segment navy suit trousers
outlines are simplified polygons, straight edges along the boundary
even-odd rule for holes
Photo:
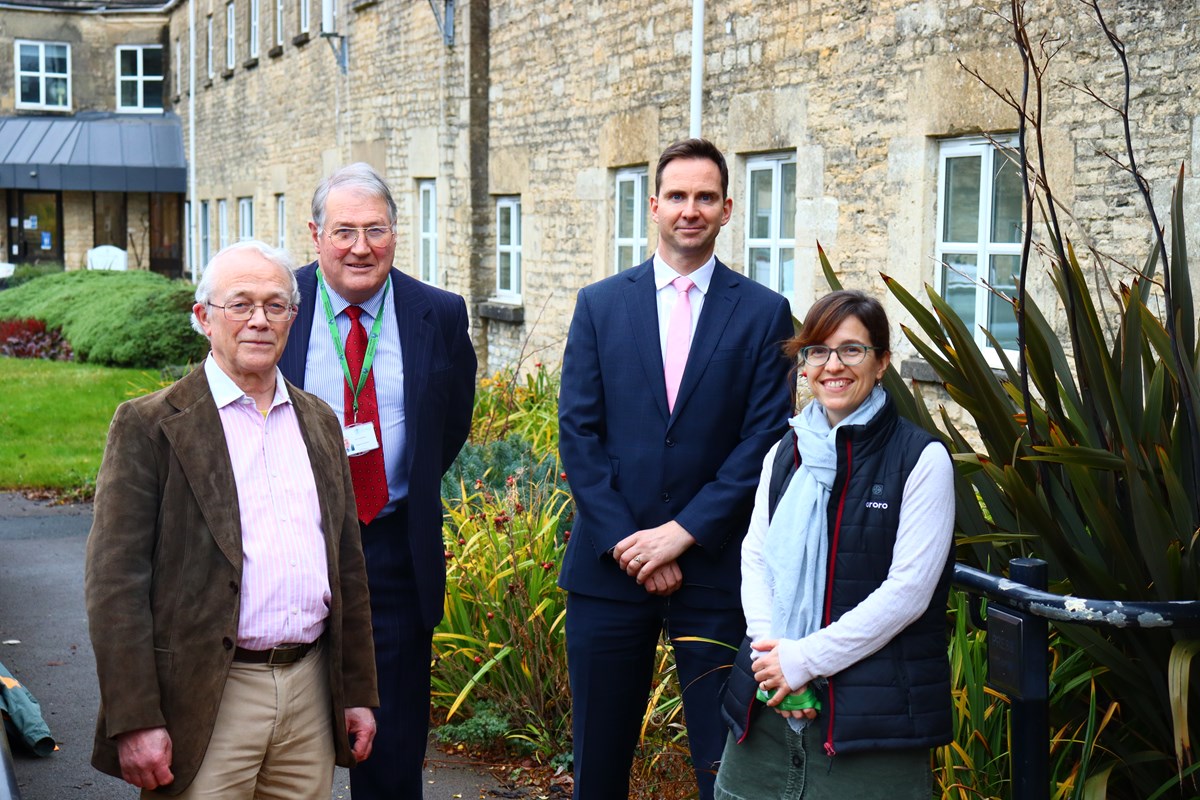
[[[726,730],[719,716],[718,695],[746,629],[741,608],[697,608],[663,597],[637,603],[570,593],[567,601],[566,636],[573,707],[574,772],[574,800],[617,800],[628,797],[631,764],[650,692],[657,643],[664,632],[674,651],[692,759],[701,800],[712,799],[716,768],[723,749]],[[730,648],[704,642],[679,641],[680,637],[700,637],[730,644]]]
[[[428,737],[432,630],[424,627],[414,609],[418,607],[418,595],[408,538],[406,506],[402,505],[397,511],[362,527],[362,541],[370,590],[380,703],[376,712],[377,732],[371,757],[350,771],[353,800],[421,800],[423,788],[423,765]]]

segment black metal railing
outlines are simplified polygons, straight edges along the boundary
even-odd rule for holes
[[[1085,599],[1047,593],[1047,564],[1039,559],[1011,559],[1007,578],[959,564],[955,566],[953,584],[975,598],[985,597],[989,600],[986,622],[978,616],[978,603],[971,603],[973,624],[987,631],[988,685],[1009,697],[1011,708],[1010,742],[1012,773],[1012,800],[1049,800],[1049,777],[1048,666],[1049,622],[1058,622],[1102,627],[1139,628],[1200,628],[1200,601],[1134,602]]]

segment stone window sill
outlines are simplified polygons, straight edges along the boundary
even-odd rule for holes
[[[258,57],[252,57],[247,59],[243,63],[243,68],[248,70],[257,67],[259,61]]]
[[[227,68],[221,73],[221,77],[226,80],[228,80],[232,78],[234,74],[234,68]]]
[[[267,53],[268,57],[273,58],[277,58],[282,55],[283,51],[282,45],[277,44],[269,49]]]
[[[493,320],[516,324],[524,323],[524,306],[492,301],[480,302],[477,308],[478,315],[483,318]]]
[[[296,46],[301,46],[310,41],[310,34],[307,32],[302,32],[292,38],[292,44]]]

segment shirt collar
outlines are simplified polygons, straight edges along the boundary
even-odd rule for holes
[[[354,304],[344,298],[325,280],[322,281],[327,291],[331,307],[335,317],[341,314],[351,305],[358,305],[373,321],[378,315],[383,301],[384,293],[388,283],[391,279],[390,276],[366,302]]]
[[[681,275],[672,267],[656,252],[653,259],[654,274],[656,290],[661,290]],[[713,254],[704,265],[686,276],[693,281],[695,285],[703,294],[707,293],[715,268],[716,259]]]
[[[235,402],[242,402],[243,398],[250,402],[254,402],[223,370],[217,363],[211,351],[205,360],[204,369],[211,393],[218,410]],[[275,394],[270,407],[291,402],[283,375],[276,366],[276,379]]]

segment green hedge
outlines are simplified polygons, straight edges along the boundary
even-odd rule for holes
[[[77,360],[112,366],[133,367],[159,367],[202,360],[208,350],[208,341],[192,330],[188,321],[195,288],[188,283],[170,280],[151,272],[77,271],[44,276],[0,293],[0,319],[33,317],[44,321],[48,327],[60,327],[73,348]]]

